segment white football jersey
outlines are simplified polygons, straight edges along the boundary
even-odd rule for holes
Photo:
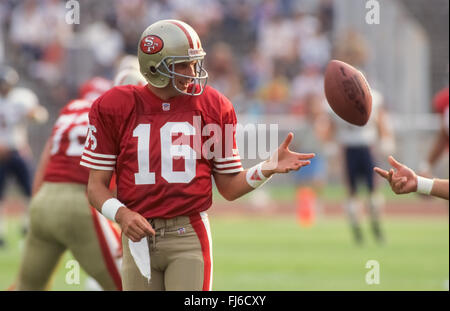
[[[383,96],[378,91],[371,89],[372,97],[372,109],[369,121],[362,127],[351,124],[343,120],[339,117],[330,109],[331,112],[336,125],[336,138],[337,142],[345,146],[369,146],[375,143],[378,138],[378,134],[376,118],[378,117],[378,113],[380,108],[383,104]]]
[[[28,143],[27,140],[27,114],[38,105],[38,99],[35,93],[28,89],[17,87],[19,88],[14,88],[4,97],[0,97],[0,145],[13,149],[19,149]]]

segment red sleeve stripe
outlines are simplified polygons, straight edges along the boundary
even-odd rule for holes
[[[87,154],[91,156],[101,158],[116,159],[117,157],[117,155],[113,155],[103,154],[95,153],[85,149],[83,153]]]
[[[222,158],[216,158],[215,157],[214,162],[220,163],[232,161],[237,160],[241,161],[239,160],[241,160],[240,156],[232,156],[234,157]]]
[[[234,161],[234,162],[223,164],[214,164],[214,167],[218,169],[233,167],[242,166],[241,162],[239,161]]]
[[[82,155],[81,159],[83,160],[87,160],[85,161],[98,164],[107,165],[115,165],[116,161],[110,161],[100,160],[94,159],[84,155]]]
[[[243,169],[244,168],[240,167],[239,168],[223,170],[215,169],[213,169],[213,171],[219,173],[224,174],[235,173],[243,171]]]
[[[80,165],[90,168],[100,170],[109,170],[113,171],[114,169],[114,167],[104,166],[100,166],[94,165],[81,161],[80,160]]]

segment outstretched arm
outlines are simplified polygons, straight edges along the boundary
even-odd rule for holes
[[[316,155],[312,153],[306,154],[293,152],[288,148],[293,138],[293,133],[289,133],[287,137],[270,159],[267,160],[262,163],[261,171],[265,178],[269,178],[276,173],[287,173],[293,170],[297,171],[302,167],[310,164],[310,160]],[[225,199],[232,201],[255,189],[255,188],[248,183],[248,178],[247,174],[249,170],[245,170],[235,174],[224,174],[214,173],[214,177],[218,190]]]
[[[430,193],[428,194],[438,197],[449,200],[449,181],[440,179],[433,179],[432,181],[416,175],[414,171],[405,165],[398,162],[391,156],[389,156],[388,160],[391,165],[394,169],[387,171],[377,167],[374,168],[374,171],[384,178],[389,182],[392,189],[396,194],[402,194],[414,192],[418,191],[418,186],[420,189],[419,180],[422,179],[427,183],[432,184]]]

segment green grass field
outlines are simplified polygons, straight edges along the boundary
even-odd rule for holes
[[[449,226],[448,219],[430,218],[425,219],[397,218],[385,219],[384,226],[387,238],[386,245],[379,247],[373,240],[367,225],[365,226],[366,240],[365,246],[357,247],[352,242],[349,230],[344,219],[322,219],[311,228],[302,228],[296,222],[295,218],[279,217],[269,219],[258,217],[233,218],[216,216],[211,218],[214,255],[214,290],[268,290],[293,291],[318,290],[448,290],[449,268]],[[0,288],[5,289],[14,282],[20,262],[21,247],[20,232],[17,219],[8,219],[8,248],[0,250]],[[65,278],[69,270],[65,268],[65,264],[72,256],[66,254],[54,276],[52,290],[83,290],[86,276],[82,272],[79,285],[66,285]],[[377,260],[380,268],[380,284],[367,285],[365,281],[369,269],[365,267],[368,260]]]

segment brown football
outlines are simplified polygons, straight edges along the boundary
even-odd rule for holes
[[[355,125],[362,126],[366,124],[370,117],[372,106],[372,98],[370,88],[363,74],[355,68],[344,62],[336,60],[331,60],[326,67],[324,82],[324,89],[327,100],[331,108],[339,117],[348,122]]]

